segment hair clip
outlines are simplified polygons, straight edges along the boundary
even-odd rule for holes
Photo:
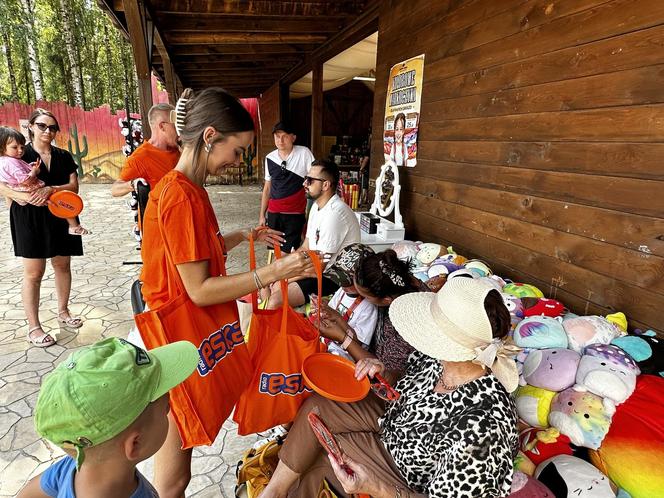
[[[175,110],[171,112],[170,116],[170,120],[174,123],[178,137],[182,134],[185,124],[186,112],[186,105],[190,98],[192,94],[191,89],[185,89],[175,105]]]
[[[379,261],[379,266],[382,273],[388,277],[393,284],[401,287],[405,287],[405,283],[402,277],[395,272],[394,269],[388,268],[384,261]]]

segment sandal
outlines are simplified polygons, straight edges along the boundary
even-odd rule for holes
[[[83,321],[81,317],[70,316],[68,309],[66,309],[58,312],[58,322],[62,324],[67,327],[78,329],[83,325]],[[62,317],[63,313],[69,315],[68,317],[64,318]]]
[[[78,236],[88,235],[92,233],[90,230],[86,229],[80,225],[75,226],[77,227],[69,227],[68,231],[69,235],[73,235]]]
[[[28,329],[26,340],[36,347],[43,348],[49,347],[56,344],[57,342],[53,337],[48,334],[44,333],[41,326],[36,326]],[[39,338],[35,338],[31,337],[32,332],[37,330],[42,330],[43,335]]]

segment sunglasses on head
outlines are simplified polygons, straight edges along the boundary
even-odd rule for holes
[[[48,130],[51,133],[56,133],[60,130],[59,129],[57,125],[48,125],[44,123],[38,122],[34,123],[40,131],[44,132]]]
[[[305,176],[304,178],[304,182],[308,184],[310,184],[314,182],[314,181],[318,181],[322,182],[326,181],[325,179],[308,176]]]

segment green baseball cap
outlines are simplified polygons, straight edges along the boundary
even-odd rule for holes
[[[83,463],[84,455],[83,450],[110,440],[134,422],[150,403],[158,399],[190,376],[198,364],[199,356],[197,348],[191,342],[181,341],[147,351],[123,339],[110,338],[74,352],[44,378],[36,405],[34,419],[37,432],[43,437],[61,447],[77,451],[77,468]]]

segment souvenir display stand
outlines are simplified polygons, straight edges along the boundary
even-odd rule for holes
[[[387,161],[382,167],[376,182],[375,197],[369,212],[356,213],[361,225],[361,242],[371,247],[376,251],[381,251],[390,248],[393,243],[404,240],[405,230],[400,212],[399,204],[400,190],[398,169],[394,161]],[[394,212],[394,222],[389,221],[386,217]]]

